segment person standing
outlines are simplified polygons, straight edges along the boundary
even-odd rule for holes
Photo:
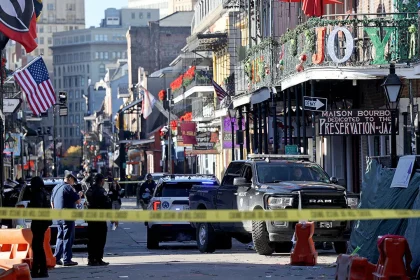
[[[106,221],[95,221],[97,222],[90,221],[88,224],[88,266],[102,266],[110,264],[103,261],[104,249],[106,243],[107,231],[108,230]],[[86,193],[86,197],[88,205],[88,209],[111,209],[111,202],[106,191],[103,187],[105,183],[105,176],[99,173],[94,178],[93,184]]]
[[[72,261],[72,249],[75,233],[75,221],[70,221],[58,220],[58,231],[55,251],[54,256],[55,256],[57,265],[72,266],[78,265],[77,262]],[[64,179],[64,183],[55,186],[52,192],[51,199],[51,206],[55,209],[76,209],[76,205],[80,203],[83,192],[77,193],[73,186],[77,182],[77,178],[72,173],[68,173]],[[60,260],[63,256],[63,261]]]
[[[49,220],[33,220],[31,223],[31,229],[33,236],[32,242],[33,260],[31,272],[31,278],[45,278],[49,277],[47,266],[46,257],[44,249],[44,239],[45,233],[48,228],[53,222]],[[31,198],[29,203],[28,208],[50,208],[50,204],[48,200],[48,195],[44,188],[44,183],[41,177],[38,176],[31,179],[31,184],[30,188],[31,194]]]
[[[152,197],[156,184],[151,174],[147,174],[146,179],[146,181],[141,185],[139,190],[140,202],[141,205],[144,210],[147,208],[147,205],[150,200],[151,196]]]
[[[115,181],[112,181],[110,188],[108,192],[108,195],[111,201],[113,210],[117,210],[121,209],[122,202],[121,201],[122,194],[121,193],[121,188],[119,184]],[[118,226],[118,221],[111,221],[112,229],[115,230]]]

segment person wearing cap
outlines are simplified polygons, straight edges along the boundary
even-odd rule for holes
[[[75,221],[70,221],[58,220],[58,231],[55,251],[54,256],[55,256],[57,265],[72,266],[78,265],[77,262],[72,261],[72,249],[75,233]],[[71,173],[67,173],[62,184],[55,186],[52,192],[51,199],[51,206],[55,209],[76,209],[76,205],[81,203],[81,197],[83,196],[83,192],[77,193],[73,186],[77,182],[77,178]],[[63,261],[60,260],[63,256]]]
[[[104,249],[106,243],[107,233],[108,229],[106,221],[90,221],[88,225],[88,266],[104,266],[110,264],[103,261]],[[103,210],[112,208],[112,204],[107,192],[103,187],[105,183],[105,176],[99,173],[94,176],[93,185],[86,191],[86,197],[89,209],[99,209]]]

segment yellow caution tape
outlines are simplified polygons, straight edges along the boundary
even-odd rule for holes
[[[0,218],[5,219],[20,219],[24,218],[38,220],[75,220],[98,221],[108,221],[113,220],[138,222],[143,221],[178,221],[201,222],[238,222],[246,220],[252,220],[259,221],[263,220],[274,221],[299,221],[303,220],[312,221],[338,221],[361,220],[399,219],[410,218],[420,218],[420,210],[412,210],[350,209],[305,209],[301,210],[293,209],[269,211],[258,210],[254,211],[220,210],[197,210],[175,211],[152,211],[130,210],[78,210],[68,209],[64,210],[50,209],[20,208],[0,208]]]

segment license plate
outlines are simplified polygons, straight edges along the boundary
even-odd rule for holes
[[[322,228],[332,228],[332,222],[319,222],[319,227]]]

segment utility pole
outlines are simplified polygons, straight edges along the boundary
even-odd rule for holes
[[[56,144],[56,115],[55,110],[56,112],[56,106],[53,106],[53,143],[53,175],[54,177],[58,177],[57,170],[57,165]]]
[[[169,105],[168,106],[168,114],[169,112],[168,119],[168,173],[171,174],[172,174],[172,137],[171,124],[171,120],[172,100],[172,96],[171,89],[169,88],[167,88],[167,97]]]

